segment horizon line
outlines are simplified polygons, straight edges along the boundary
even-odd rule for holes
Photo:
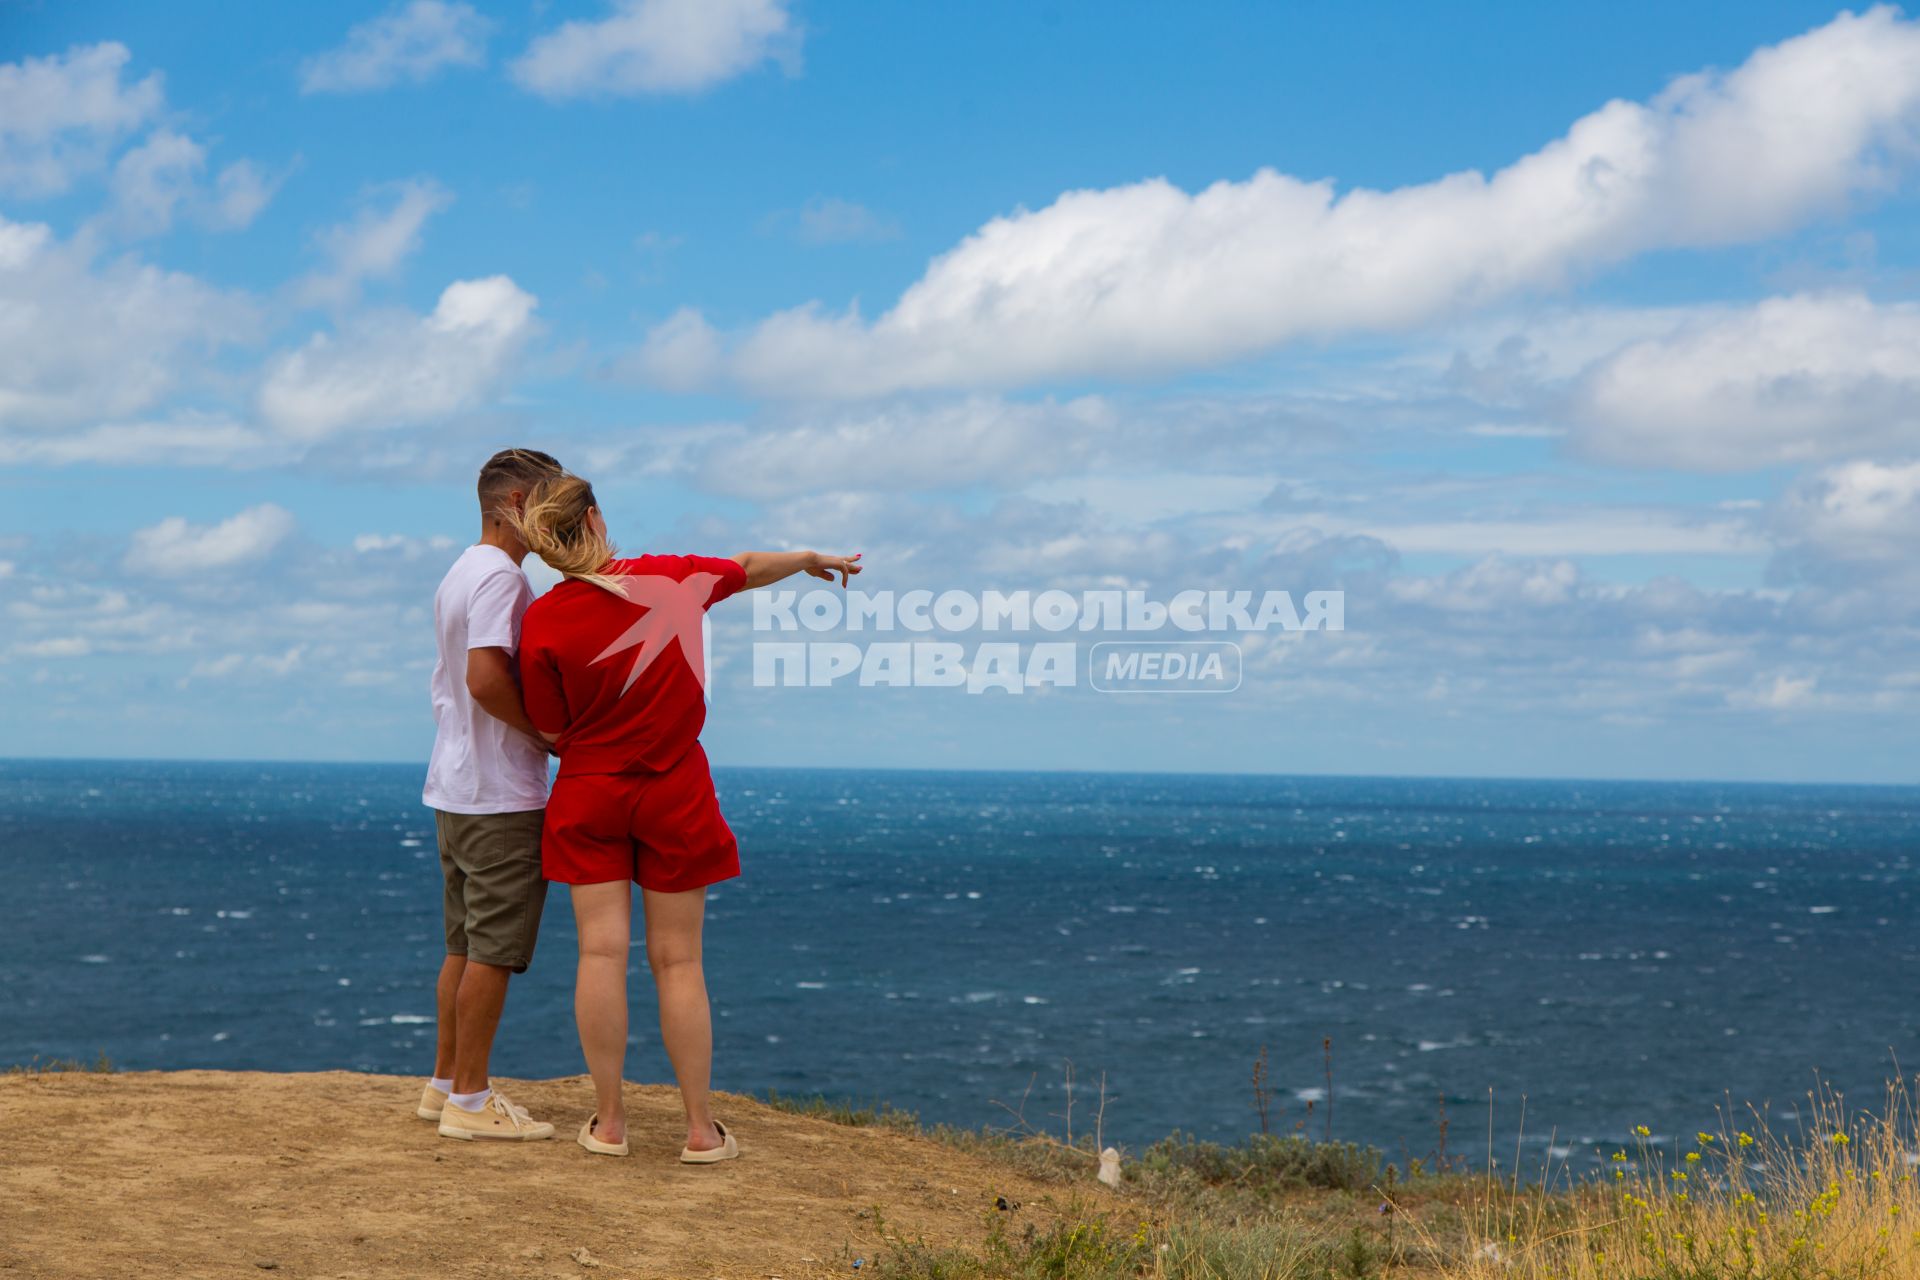
[[[1837,787],[1890,790],[1920,789],[1920,779],[1892,782],[1803,779],[1672,778],[1644,776],[1584,776],[1488,774],[1353,773],[1297,771],[1070,768],[1000,768],[953,766],[726,764],[715,761],[715,771],[754,769],[772,771],[821,773],[846,772],[917,774],[1037,775],[1351,781],[1424,782],[1486,782],[1620,785],[1764,787]],[[425,771],[424,761],[331,759],[284,757],[169,757],[62,755],[0,756],[0,765],[22,764],[289,765],[332,767],[416,768]]]

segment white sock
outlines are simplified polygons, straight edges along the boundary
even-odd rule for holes
[[[451,1094],[453,1087],[453,1082],[451,1078],[432,1077],[430,1081],[431,1088],[442,1093]]]
[[[484,1108],[492,1092],[490,1086],[478,1092],[469,1094],[450,1093],[449,1102],[467,1112],[479,1112]]]

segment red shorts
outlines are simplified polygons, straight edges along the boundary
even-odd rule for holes
[[[555,781],[546,810],[541,846],[545,879],[558,883],[589,884],[631,879],[652,892],[678,892],[696,889],[739,875],[738,845],[721,812],[705,752],[697,741],[680,761],[661,773],[563,774]]]

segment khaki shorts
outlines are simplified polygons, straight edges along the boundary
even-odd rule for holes
[[[547,890],[542,870],[540,841],[544,811],[469,815],[435,811],[436,831],[445,887],[444,914],[447,953],[524,973],[533,955]]]

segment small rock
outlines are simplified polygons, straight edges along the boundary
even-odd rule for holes
[[[535,1261],[544,1260],[546,1255],[544,1249],[538,1246],[529,1246],[520,1252],[521,1258]]]
[[[258,1259],[253,1263],[258,1269],[271,1271],[276,1270],[279,1265],[276,1260],[266,1259]]]
[[[602,1263],[591,1255],[585,1247],[581,1247],[573,1252],[570,1256],[580,1267],[589,1269],[601,1267]]]

